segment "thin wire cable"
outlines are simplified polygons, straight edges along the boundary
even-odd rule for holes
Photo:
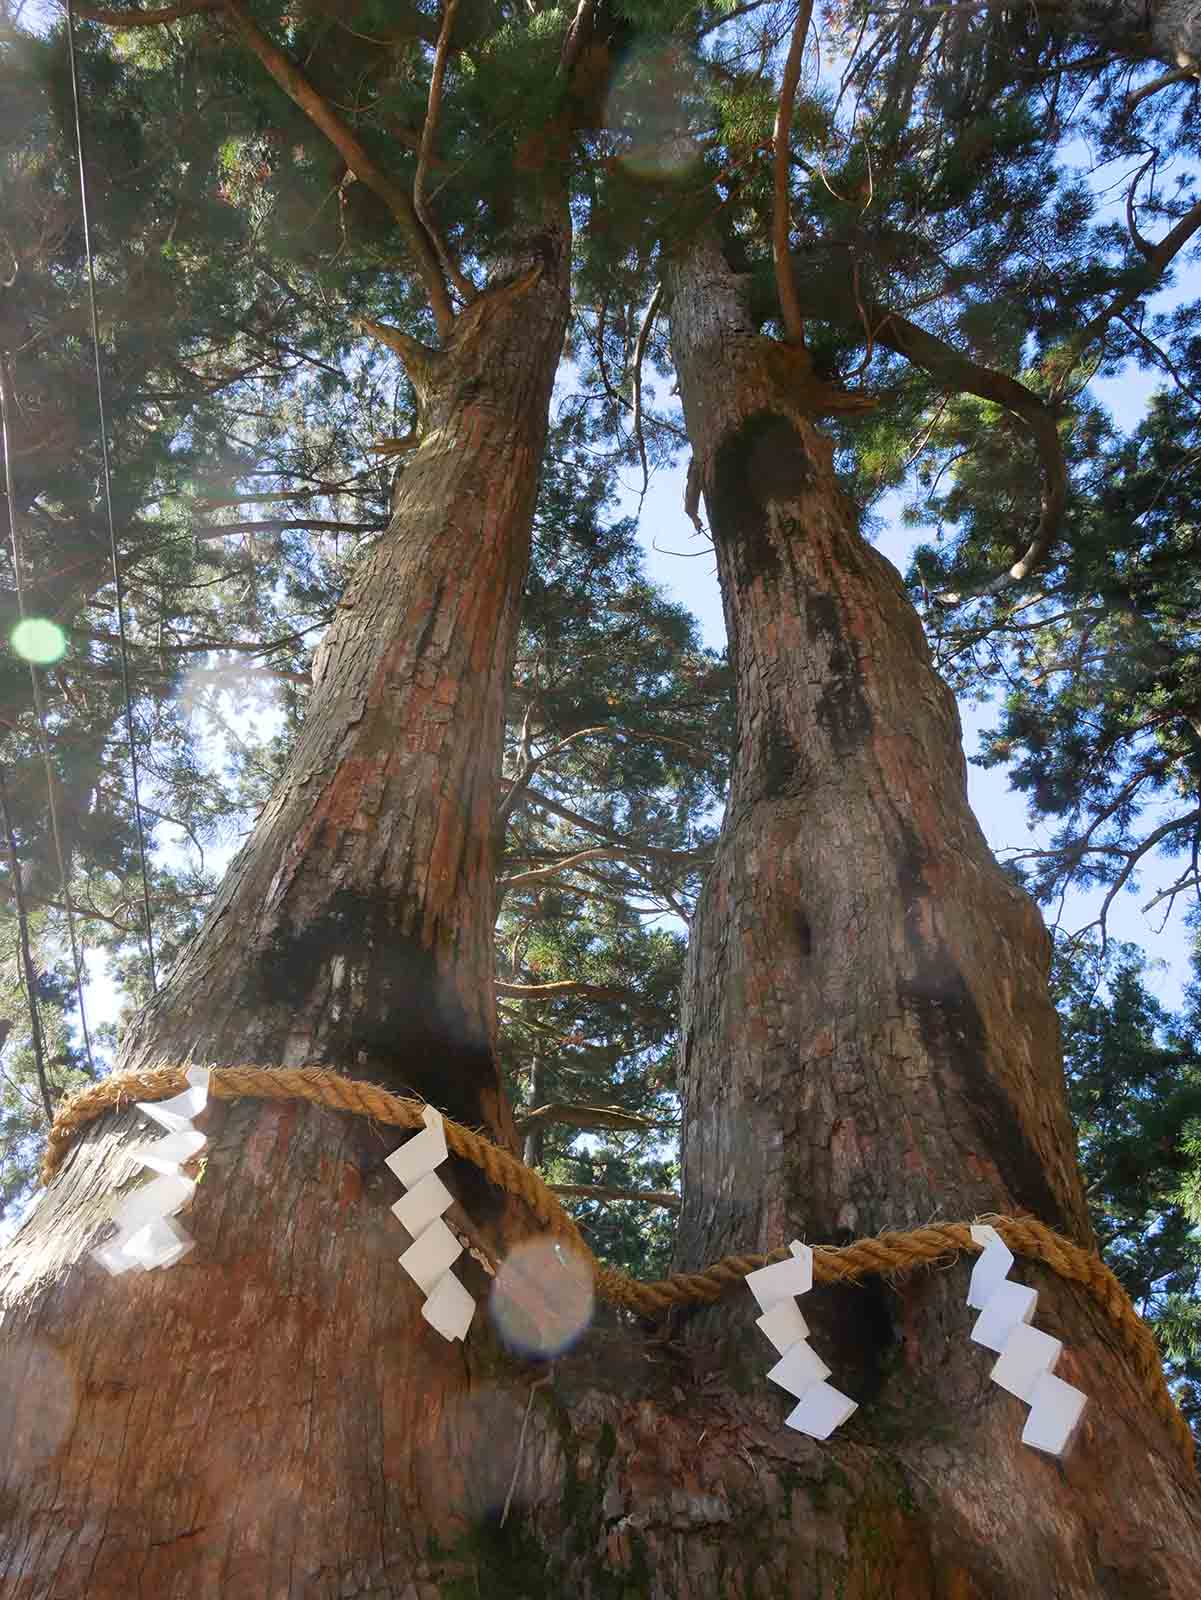
[[[28,923],[15,840],[7,798],[7,787],[2,766],[0,766],[0,808],[6,839],[18,925],[19,937],[37,1075],[48,1124],[53,1127],[54,1111],[46,1074],[42,1032],[36,997],[35,981],[28,934]]]
[[[66,7],[68,48],[79,175],[82,229],[87,269],[102,461],[102,472],[115,594],[127,740],[139,853],[147,955],[152,992],[158,993],[144,821],[140,799],[139,769],[134,731],[124,603],[124,591],[116,538],[98,322],[96,287],[90,225],[74,32],[75,20],[73,0],[67,0]]]
[[[63,848],[53,767],[48,737],[45,704],[37,668],[31,660],[28,664],[46,784],[51,833],[66,916],[82,1034],[89,1071],[94,1077],[95,1067],[85,1005],[82,947],[77,934],[65,852]],[[10,460],[8,403],[10,386],[10,372],[7,353],[0,353],[0,441],[2,445],[4,481],[19,619],[26,620],[21,552],[15,503],[15,492]]]

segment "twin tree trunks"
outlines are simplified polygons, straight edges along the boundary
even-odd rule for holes
[[[552,1377],[504,1352],[481,1313],[465,1345],[447,1345],[419,1316],[421,1295],[401,1274],[388,1137],[363,1122],[297,1104],[214,1106],[203,1178],[186,1224],[198,1248],[170,1271],[109,1281],[87,1258],[120,1186],[136,1175],[121,1147],[139,1138],[137,1114],[112,1114],[87,1130],[0,1268],[0,1595],[8,1597],[364,1597],[811,1597],[1193,1596],[1201,1563],[1195,1484],[1116,1353],[1110,1330],[1069,1287],[1035,1270],[1040,1326],[1066,1342],[1061,1374],[1093,1397],[1085,1433],[1063,1466],[1018,1444],[1025,1408],[988,1382],[989,1357],[968,1341],[967,1267],[807,1297],[814,1344],[861,1409],[825,1446],[787,1432],[748,1294],[654,1330],[605,1317]],[[685,1178],[678,1265],[697,1266],[726,1251],[1023,1208],[1086,1240],[1038,915],[998,871],[968,810],[956,713],[895,574],[862,540],[832,473],[830,445],[797,406],[796,355],[758,335],[716,241],[703,236],[669,274],[674,352],[718,557],[738,687],[738,777],[693,934],[684,1008]],[[492,1037],[493,812],[507,684],[549,395],[566,325],[568,236],[550,227],[537,240],[538,281],[479,301],[425,381],[423,442],[404,472],[392,527],[365,563],[323,645],[311,707],[291,765],[196,940],[125,1042],[122,1066],[158,1060],[329,1064],[420,1095],[512,1144]],[[528,1216],[458,1170],[462,1214],[496,1257],[532,1230]],[[484,1302],[488,1280],[469,1262],[462,1280]]]

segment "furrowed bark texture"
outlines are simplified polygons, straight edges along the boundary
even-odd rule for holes
[[[146,1008],[122,1046],[124,1066],[172,1061],[326,1062],[426,1096],[456,1118],[510,1134],[493,1061],[492,933],[495,904],[492,830],[503,716],[550,394],[565,329],[567,243],[550,230],[516,267],[541,269],[532,286],[495,290],[461,315],[447,351],[426,353],[412,375],[422,397],[423,441],[406,462],[390,527],[363,562],[315,656],[313,695],[294,755],[247,845],[229,871],[203,929],[183,952],[161,997]]]
[[[1084,1243],[1090,1238],[1066,1105],[1056,1019],[1046,986],[1050,942],[1032,902],[998,869],[969,808],[955,700],[933,670],[918,619],[893,568],[866,544],[832,471],[832,446],[803,411],[803,355],[758,335],[715,236],[704,236],[670,271],[673,352],[715,543],[738,695],[736,771],[719,847],[692,929],[682,1024],[682,1084],[686,1110],[678,1266],[689,1269],[736,1249],[760,1249],[797,1236],[827,1243],[936,1218],[1028,1211]],[[1027,1408],[986,1380],[992,1358],[969,1342],[962,1272],[813,1296],[816,1343],[862,1411],[847,1431],[879,1449],[899,1410],[904,1431],[887,1455],[909,1480],[932,1486],[938,1512],[930,1533],[935,1562],[968,1570],[978,1593],[1187,1594],[1199,1555],[1195,1497],[1175,1484],[1171,1448],[1091,1312],[1065,1284],[1037,1271],[1038,1326],[1066,1341],[1058,1373],[1094,1397],[1089,1432],[1063,1469],[1018,1442]],[[733,1306],[692,1318],[688,1339],[737,1345]]]
[[[497,1405],[487,1379],[470,1388],[464,1346],[447,1344],[420,1317],[421,1296],[396,1263],[410,1240],[387,1209],[403,1193],[382,1160],[398,1142],[362,1120],[303,1107],[250,1102],[211,1108],[202,1180],[185,1222],[198,1247],[170,1271],[111,1279],[89,1258],[121,1189],[145,1177],[119,1150],[151,1136],[138,1113],[111,1114],[88,1130],[0,1263],[0,1590],[8,1597],[414,1596],[431,1546],[461,1537],[465,1517],[489,1508],[501,1462],[482,1444]],[[287,772],[221,889],[209,919],[125,1041],[124,1066],[161,1061],[320,1062],[414,1092],[509,1143],[515,1138],[492,1048],[493,831],[503,717],[550,395],[567,321],[569,241],[566,221],[547,226],[512,265],[515,282],[485,295],[460,317],[452,342],[419,373],[424,439],[407,464],[392,525],[363,562],[320,649],[311,706]],[[449,1218],[502,1257],[520,1221],[470,1168],[448,1175],[460,1198]],[[487,1277],[464,1255],[455,1270],[484,1299]],[[484,1326],[473,1360],[495,1356]]]

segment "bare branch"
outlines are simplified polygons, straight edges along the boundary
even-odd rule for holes
[[[1139,861],[1154,849],[1162,840],[1178,830],[1201,821],[1201,807],[1181,817],[1170,820],[1153,831],[1136,846],[1128,850],[1112,847],[1091,847],[1094,852],[1119,854],[1125,857],[1124,865],[1107,893],[1097,918],[1080,931],[1078,938],[1095,927],[1100,929],[1103,953],[1108,943],[1107,917],[1111,905],[1134,871]]]
[[[1154,248],[1141,234],[1138,228],[1135,211],[1135,204],[1138,185],[1148,170],[1153,172],[1158,160],[1158,150],[1151,153],[1147,160],[1135,175],[1127,192],[1126,203],[1126,216],[1128,232],[1133,243],[1144,257],[1149,257]]]
[[[956,351],[954,347],[898,314],[869,306],[878,342],[890,347],[954,392],[966,392],[990,401],[1017,415],[1026,425],[1038,450],[1043,476],[1042,502],[1039,523],[1025,551],[1014,564],[988,582],[981,592],[994,594],[1012,583],[1024,580],[1042,565],[1060,528],[1067,499],[1068,478],[1055,412],[1038,395],[1008,375],[983,366]],[[946,596],[951,604],[961,596]]]
[[[698,40],[730,22],[761,9],[766,5],[775,3],[775,0],[746,0],[746,2],[725,10],[701,27],[697,36]]]
[[[599,859],[619,859],[630,853],[624,848],[598,847],[578,852],[532,870],[499,880],[497,885],[498,889],[506,890],[544,881],[583,863]]]
[[[540,766],[578,739],[593,733],[608,731],[608,725],[602,723],[575,730],[538,755],[524,760],[501,804],[497,819],[498,828],[505,826],[517,802]],[[529,719],[532,709],[532,703],[527,709],[522,742],[524,748],[529,736]]]
[[[1165,369],[1181,393],[1185,395],[1193,404],[1201,406],[1201,393],[1190,387],[1169,355],[1124,313],[1120,313],[1116,319],[1139,341],[1150,357]]]
[[[1128,95],[1126,103],[1127,113],[1132,112],[1143,101],[1164,89],[1181,83],[1196,82],[1198,77],[1197,69],[1181,67],[1162,74]]]
[[[324,519],[269,519],[271,520],[235,522],[218,526],[206,526],[193,529],[193,538],[202,542],[240,534],[274,534],[289,531],[316,532],[373,533],[383,532],[387,527],[387,523],[354,523]]]

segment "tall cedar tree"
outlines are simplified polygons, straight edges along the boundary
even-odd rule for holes
[[[223,1111],[194,1218],[201,1263],[128,1288],[69,1271],[95,1236],[132,1118],[112,1117],[90,1134],[24,1231],[9,1265],[7,1336],[23,1370],[13,1432],[25,1454],[11,1497],[9,1575],[18,1594],[77,1584],[102,1595],[135,1581],[166,1591],[441,1593],[486,1584],[492,1592],[798,1593],[993,1594],[1052,1587],[1065,1594],[1186,1593],[1198,1558],[1194,1484],[1091,1311],[1066,1286],[1039,1274],[1041,1320],[1068,1340],[1071,1375],[1096,1397],[1090,1439],[1061,1472],[1018,1445],[1018,1421],[970,1351],[954,1273],[815,1300],[814,1327],[862,1404],[855,1428],[825,1450],[780,1432],[778,1404],[736,1392],[763,1360],[728,1307],[694,1317],[649,1362],[630,1328],[564,1365],[549,1403],[523,1416],[530,1377],[477,1333],[463,1356],[435,1347],[396,1285],[378,1142],[326,1114],[248,1106]],[[997,870],[965,805],[957,720],[901,586],[860,538],[815,418],[844,401],[812,361],[786,304],[782,340],[765,338],[729,254],[758,247],[752,194],[741,239],[718,238],[709,184],[692,184],[701,217],[668,239],[665,260],[675,366],[723,581],[740,715],[731,806],[693,930],[684,1010],[685,1182],[679,1258],[804,1230],[826,1237],[945,1212],[1026,1207],[1087,1238],[1046,981],[1046,940],[1031,903]],[[509,643],[512,552],[522,503],[512,499],[522,459],[487,431],[531,445],[529,411],[550,389],[516,381],[540,343],[528,272],[461,310],[440,359],[402,341],[419,393],[423,441],[404,472],[383,555],[364,562],[318,659],[312,705],[290,766],[201,935],[130,1037],[128,1060],[267,1051],[285,1062],[306,1055],[413,1085],[459,1115],[508,1132],[497,1090],[482,923],[490,931],[494,791]],[[523,1223],[462,1172],[460,1194],[494,1250],[503,1252]],[[232,24],[300,100],[310,91],[232,3]],[[566,277],[539,216],[542,287]],[[436,374],[473,364],[471,392],[439,387]],[[436,317],[447,321],[430,247],[426,276]],[[510,1483],[520,1491],[517,1517],[497,1517]],[[463,655],[473,624],[491,647]]]

